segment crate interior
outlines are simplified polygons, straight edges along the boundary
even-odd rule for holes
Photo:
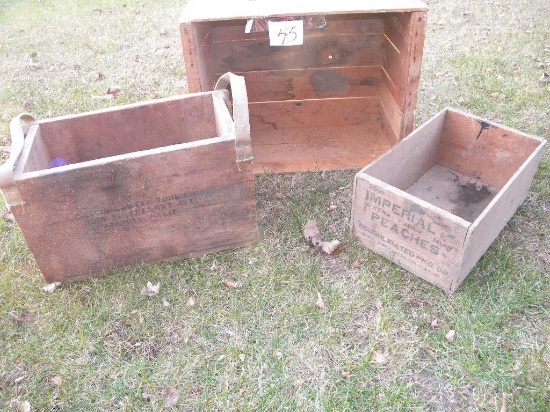
[[[145,150],[192,142],[217,136],[215,117],[211,94],[206,93],[155,102],[127,106],[79,115],[69,116],[38,122],[38,128],[27,141],[24,172],[29,172],[52,168],[60,162],[72,164]]]
[[[376,164],[364,169],[368,174],[468,221],[473,222],[484,210],[498,193],[513,177],[540,145],[540,141],[519,132],[452,110],[447,110],[436,117],[424,128],[417,131]]]
[[[390,148],[412,130],[412,120],[418,84],[410,75],[410,64],[420,65],[423,41],[413,41],[412,37],[419,35],[415,25],[423,24],[424,12],[390,12],[384,13],[327,14],[324,28],[305,28],[303,46],[277,47],[270,46],[268,32],[245,33],[246,19],[223,20],[194,22],[191,30],[183,29],[182,33],[195,36],[200,90],[211,90],[219,76],[228,71],[243,75],[246,79],[249,102],[252,143],[256,172],[281,172],[306,170],[359,168],[369,163]],[[419,60],[411,63],[412,56]]]

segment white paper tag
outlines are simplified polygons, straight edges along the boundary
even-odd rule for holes
[[[247,34],[251,33],[252,29],[252,28],[254,21],[253,19],[248,19],[245,28],[245,34]]]
[[[268,21],[270,44],[272,46],[294,46],[303,44],[304,34],[304,29],[303,20],[293,20],[291,21]]]

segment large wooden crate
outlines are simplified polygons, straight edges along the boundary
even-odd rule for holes
[[[454,292],[501,231],[525,198],[546,144],[544,140],[452,109],[445,109],[377,160],[360,171],[355,177],[352,216],[352,231],[364,245],[417,275],[450,293]]]
[[[0,171],[0,187],[44,277],[50,282],[82,279],[100,274],[107,270],[137,262],[161,261],[249,245],[257,239],[257,229],[245,86],[242,78],[231,76],[235,119],[231,117],[229,93],[224,86],[230,75],[222,79],[221,90],[145,102],[82,114],[32,122],[23,125],[26,133],[24,140],[19,117],[12,122],[12,154]]]
[[[427,8],[419,0],[397,0],[362,2],[351,0],[306,2],[283,0],[274,2],[242,0],[219,2],[204,0],[191,0],[182,15],[180,28],[189,92],[209,91],[220,73],[231,71],[246,77],[249,96],[250,119],[255,172],[281,172],[326,169],[346,169],[363,167],[393,146],[412,131],[418,90]],[[268,32],[245,33],[245,27],[250,19],[262,21],[296,18],[306,23],[303,45],[286,47],[270,46]],[[318,23],[323,20],[326,24],[321,28],[307,28],[311,20]]]

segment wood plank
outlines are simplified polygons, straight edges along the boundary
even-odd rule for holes
[[[402,138],[401,133],[401,126],[403,118],[403,114],[391,91],[393,85],[389,79],[385,72],[379,88],[380,95],[381,107],[383,116],[387,122],[388,127],[391,131],[391,135],[395,137],[394,144]]]
[[[361,35],[342,35],[330,37],[318,36],[307,38],[303,46],[279,47],[271,47],[268,40],[248,40],[214,43],[212,52],[214,60],[210,63],[215,67],[214,73],[223,73],[228,71],[239,72],[275,70],[317,68],[347,66],[366,66],[382,64],[382,45],[385,38],[380,34],[363,34]]]
[[[257,133],[263,130],[284,129],[298,127],[321,126],[338,126],[362,124],[379,124],[380,118],[380,107],[379,99],[375,97],[368,98],[353,98],[312,100],[258,103],[249,103],[252,141]]]
[[[315,99],[341,97],[357,97],[378,96],[382,69],[378,66],[355,67],[342,67],[319,69],[308,69],[252,72],[242,73],[246,80],[249,102],[258,102]]]
[[[306,38],[314,36],[335,36],[333,35],[380,33],[384,33],[386,14],[353,14],[351,15],[329,15],[325,17],[325,21],[326,25],[322,28],[308,28],[306,23],[304,35]],[[245,28],[247,19],[240,19],[236,20],[230,20],[212,21],[208,23],[210,28],[210,34],[214,42],[222,41],[223,42],[239,40],[264,39],[268,39],[269,35],[267,31],[250,33],[245,33]],[[304,15],[299,18],[304,19]]]
[[[426,5],[418,0],[377,0],[360,4],[355,0],[342,0],[335,2],[328,0],[320,0],[313,2],[301,2],[293,0],[281,0],[274,2],[239,0],[228,2],[220,2],[212,0],[190,0],[186,6],[180,20],[181,22],[240,19],[252,17],[307,15],[316,15],[320,14],[329,15],[334,14],[373,13],[402,12],[416,10],[427,10]]]
[[[395,187],[401,190],[405,190],[409,187],[433,166],[437,161],[438,149],[442,136],[442,131],[444,126],[446,111],[442,110],[410,135],[386,153],[375,163],[370,165],[361,171],[363,173],[383,181],[387,184]],[[406,173],[403,173],[403,165],[407,164]]]
[[[485,184],[501,189],[530,156],[541,142],[537,139],[514,130],[452,109],[448,109],[443,133],[444,137],[438,155],[438,163],[476,179]]]
[[[292,128],[281,130],[263,130],[253,136],[254,168],[255,173],[288,172],[343,169],[356,169],[367,165],[390,148],[391,144],[378,125],[356,125],[354,126],[337,126]]]
[[[111,108],[79,115],[40,121],[40,127],[52,158],[58,157],[66,159],[71,164],[159,147],[214,137],[216,133],[211,93],[191,95]]]
[[[210,35],[209,24],[195,23],[193,24],[181,24],[179,28],[186,72],[187,89],[189,93],[195,93],[203,91],[207,92],[213,89],[211,73],[212,69],[210,64],[212,39]]]
[[[52,166],[50,164],[52,159],[44,142],[40,127],[38,124],[29,127],[25,140],[23,149],[14,169],[14,177],[16,178],[23,173],[31,171],[48,169]]]
[[[492,203],[474,222],[470,228],[463,246],[464,250],[461,272],[455,281],[451,293],[456,289],[491,245],[515,213],[518,207],[524,202],[543,154],[546,143],[540,139],[532,139],[538,141],[538,145],[533,149],[531,154],[504,186]]]
[[[234,139],[220,139],[215,143],[195,146],[184,149],[170,147],[155,155],[123,158],[115,161],[91,162],[87,165],[69,167],[62,172],[23,176],[17,182],[26,204],[12,209],[40,269],[48,282],[74,280],[102,274],[103,271],[141,261],[155,261],[240,247],[254,242],[257,237],[253,179],[250,162],[236,163]]]

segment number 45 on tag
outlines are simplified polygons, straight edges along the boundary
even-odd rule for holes
[[[304,30],[303,20],[294,20],[290,21],[268,21],[270,44],[272,46],[294,46],[303,44]]]

